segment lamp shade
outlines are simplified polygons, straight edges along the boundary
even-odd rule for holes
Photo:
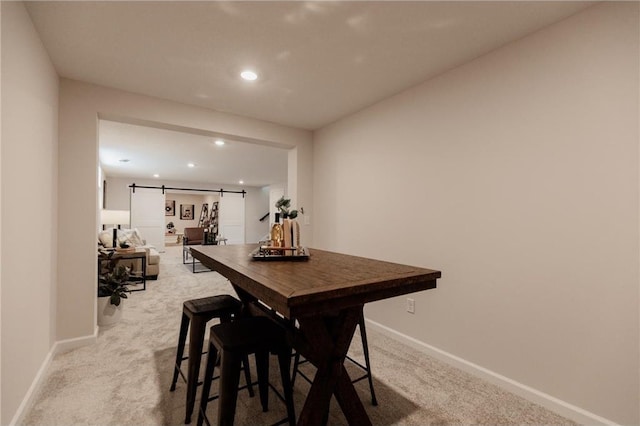
[[[126,210],[101,210],[101,223],[103,224],[118,225],[122,225],[129,224],[130,216],[129,217],[130,212]]]

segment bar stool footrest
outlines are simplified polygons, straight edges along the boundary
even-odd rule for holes
[[[238,389],[238,391],[246,389],[250,386],[256,386],[260,383],[257,381],[253,381],[255,382],[252,382],[248,385],[239,386]],[[215,395],[209,397],[207,401],[210,402],[215,400],[219,398],[220,396],[219,394],[215,394]],[[220,378],[217,376],[212,379],[213,380]],[[254,396],[249,396],[252,397]]]

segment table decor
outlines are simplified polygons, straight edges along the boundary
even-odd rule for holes
[[[117,247],[115,251],[118,253],[131,253],[135,252],[136,248],[132,246],[130,247]]]
[[[309,259],[309,251],[304,247],[279,247],[267,245],[261,245],[252,252],[251,256],[253,260],[262,261],[305,261]]]
[[[283,233],[283,228],[280,222],[280,213],[276,211],[275,216],[275,221],[272,226],[270,232],[271,245],[275,247],[279,247],[283,245],[284,234]]]

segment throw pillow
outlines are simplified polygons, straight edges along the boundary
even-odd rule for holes
[[[134,228],[132,233],[130,237],[131,242],[136,246],[141,246],[145,245],[145,242],[137,228]]]
[[[111,228],[112,229],[107,229],[100,232],[98,236],[99,239],[102,244],[105,248],[113,248],[113,229]]]
[[[126,231],[129,231],[127,230],[119,229],[117,232],[117,237],[118,245],[125,243],[126,243],[131,246],[132,244],[129,242],[128,237]]]
[[[130,246],[135,247],[139,247],[144,245],[144,241],[141,237],[137,229],[118,229],[118,244],[126,243]]]
[[[146,244],[146,242],[138,230],[138,228],[134,228],[133,231],[133,241],[135,241],[137,246],[142,246]]]

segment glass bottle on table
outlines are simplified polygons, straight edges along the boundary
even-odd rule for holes
[[[272,225],[270,233],[271,245],[274,247],[281,247],[283,240],[283,229],[280,223],[280,214],[275,212],[275,223]]]

